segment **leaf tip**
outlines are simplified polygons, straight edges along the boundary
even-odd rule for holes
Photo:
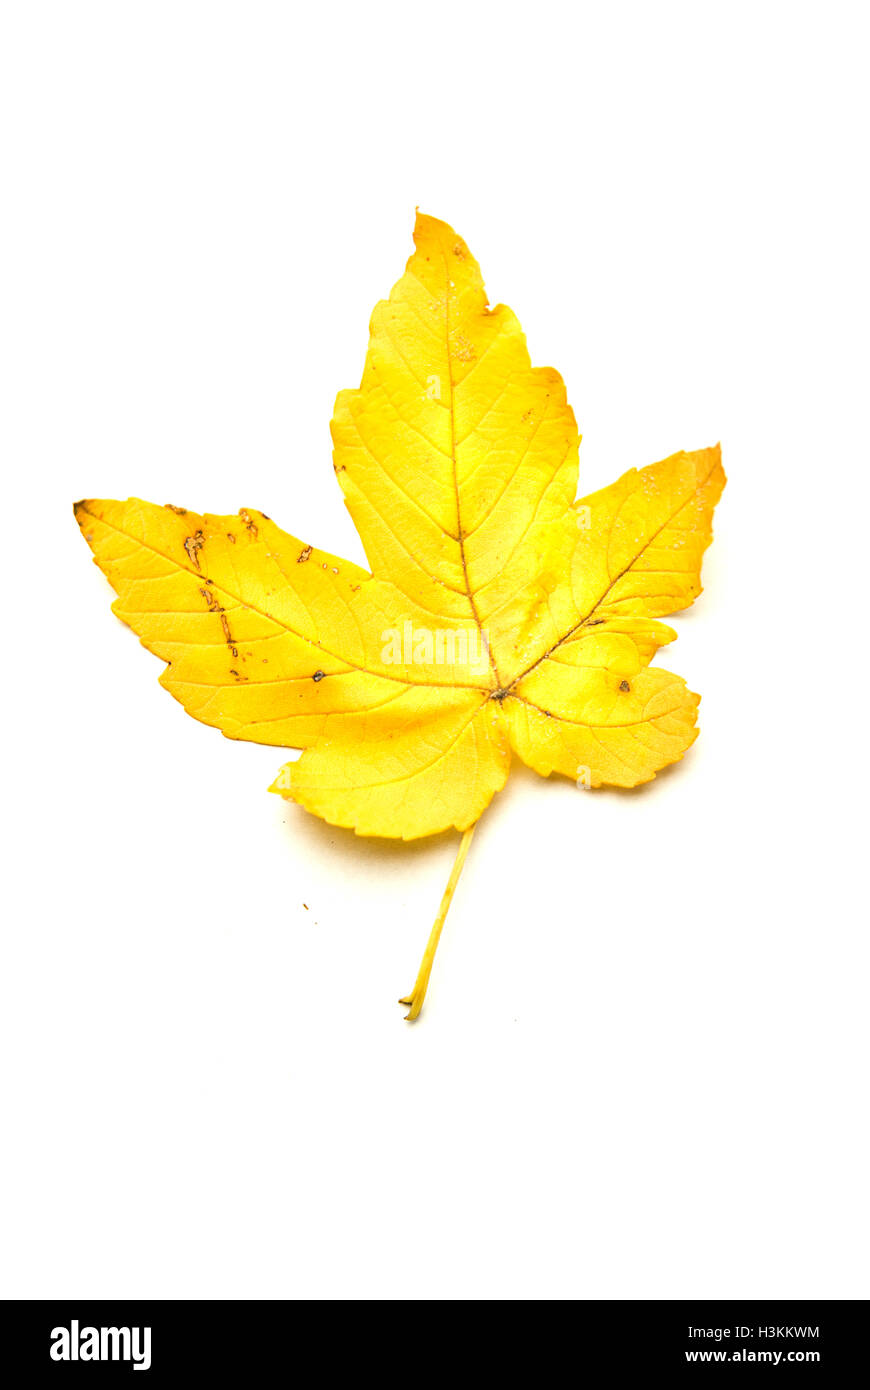
[[[417,207],[413,237],[418,252],[425,255],[426,251],[433,248],[454,260],[457,264],[470,260],[470,253],[464,240],[458,235],[450,224],[429,214],[422,212]]]

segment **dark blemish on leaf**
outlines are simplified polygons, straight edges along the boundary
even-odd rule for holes
[[[457,243],[453,248],[453,254],[457,259],[461,261],[465,259],[465,252],[461,244]]]
[[[173,504],[164,504],[167,509],[180,516],[183,516],[187,514],[187,509]]]
[[[300,552],[297,558],[297,563],[306,563],[310,558],[313,547],[310,545],[306,545]]]
[[[220,618],[223,632],[226,643],[234,657],[238,657],[238,649],[233,640],[225,613],[221,609]]]
[[[603,624],[606,620],[602,618],[598,618],[590,621],[586,626],[594,626]]]
[[[313,673],[312,679],[316,683],[320,682],[325,677],[325,673],[319,669]]]
[[[258,535],[258,528],[248,510],[243,508],[239,510],[239,515],[251,535],[252,539],[256,539]]]
[[[239,673],[236,669],[230,668],[230,674],[235,678],[237,682],[242,682],[247,680],[247,677]]]
[[[199,591],[205,600],[209,611],[219,615],[224,639],[233,656],[238,658],[238,650],[231,633],[225,611],[213,593],[202,586]],[[211,584],[212,580],[206,580],[206,584]]]
[[[184,548],[190,561],[196,566],[197,570],[201,569],[199,558],[199,552],[203,547],[205,543],[205,538],[201,529],[192,535],[187,537],[184,542]]]
[[[630,684],[627,680],[623,679],[620,683],[619,688],[620,691],[626,693],[630,692]]]
[[[236,542],[236,538],[233,532],[227,532],[227,538],[230,543],[235,544]]]

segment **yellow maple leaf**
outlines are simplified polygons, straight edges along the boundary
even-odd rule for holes
[[[479,267],[462,239],[444,222],[418,215],[415,252],[389,298],[375,308],[361,387],[338,394],[333,425],[335,470],[367,554],[371,573],[296,538],[252,508],[226,518],[138,501],[80,501],[75,514],[96,559],[118,595],[113,609],[167,665],[160,681],[193,716],[235,738],[305,750],[282,768],[272,788],[327,821],[365,835],[412,839],[454,828],[464,835],[409,1005],[409,1019],[420,1012],[437,942],[478,818],[507,778],[512,749],[542,776],[557,771],[585,786],[637,786],[682,756],[694,739],[698,699],[678,676],[648,665],[658,649],[677,635],[657,619],[689,605],[700,592],[701,557],[711,538],[711,514],[724,484],[719,447],[679,454],[625,476],[598,493],[576,501],[579,434],[558,372],[531,366],[521,326],[508,307],[489,308]]]

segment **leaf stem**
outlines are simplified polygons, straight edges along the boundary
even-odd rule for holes
[[[443,926],[478,822],[474,822],[463,834],[452,870],[441,903],[438,914],[434,923],[424,952],[414,988],[410,995],[399,1000],[400,1004],[411,1006],[405,1021],[414,1021],[419,1015],[423,1006],[433,963]]]

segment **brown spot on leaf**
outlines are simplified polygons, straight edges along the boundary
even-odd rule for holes
[[[306,563],[310,558],[313,547],[310,545],[306,545],[300,552],[297,558],[297,563]]]
[[[325,678],[325,673],[319,669],[313,673],[312,679],[315,683],[319,683],[323,679]]]
[[[624,679],[620,682],[619,689],[620,691],[626,693],[630,692],[631,689],[629,681]]]
[[[239,510],[239,515],[241,519],[250,533],[253,539],[256,539],[258,535],[258,528],[249,511],[243,508]]]
[[[164,506],[174,513],[180,516],[183,516],[187,514],[187,509],[173,504],[168,503]]]
[[[234,642],[225,613],[221,609],[220,616],[222,629],[226,643],[234,657],[238,657],[238,650]]]
[[[236,538],[233,532],[227,532],[227,538],[230,543],[235,544],[236,542]]]
[[[214,594],[202,586],[199,591],[205,600],[209,611],[219,615],[224,639],[233,657],[238,657],[238,650],[231,632],[224,608],[218,601]],[[206,580],[207,585],[213,582]]]
[[[201,528],[192,535],[187,537],[184,542],[184,547],[189,559],[199,571],[201,568],[199,558],[199,553],[205,543],[205,538]]]

